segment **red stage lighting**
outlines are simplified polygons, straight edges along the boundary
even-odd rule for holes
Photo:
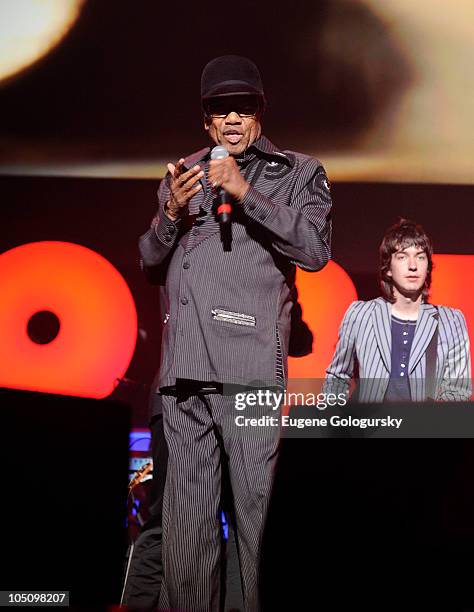
[[[0,280],[2,291],[0,306],[0,386],[77,396],[104,398],[113,391],[119,379],[125,374],[134,353],[137,334],[137,315],[133,298],[126,282],[117,270],[101,255],[80,245],[64,242],[35,242],[14,248],[0,255]],[[41,318],[49,325],[46,333],[35,335],[32,330]]]
[[[296,281],[300,302],[302,306],[303,318],[313,333],[314,351],[308,356],[289,359],[289,379],[324,379],[326,369],[332,358],[337,340],[339,327],[344,314],[350,303],[357,299],[357,292],[351,279],[342,267],[331,260],[326,267],[316,274],[297,269]]]
[[[430,299],[433,304],[439,304],[461,309],[465,317],[471,341],[471,364],[474,359],[474,292],[471,284],[474,277],[474,255],[442,254],[433,255],[434,268]]]

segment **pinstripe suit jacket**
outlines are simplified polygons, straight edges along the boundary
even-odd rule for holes
[[[348,309],[341,324],[338,341],[333,359],[327,370],[325,388],[326,392],[347,392],[356,367],[360,381],[359,402],[379,402],[383,401],[390,377],[391,361],[391,305],[381,297],[367,302],[359,301],[353,302]],[[426,352],[437,326],[438,328],[437,363],[436,372],[436,399],[442,401],[460,401],[469,399],[471,395],[471,373],[469,339],[464,316],[460,310],[442,306],[435,307],[430,304],[421,304],[408,364],[408,373],[412,399],[416,401],[426,400]]]
[[[219,226],[212,208],[213,194],[206,178],[210,148],[196,152],[184,161],[188,169],[198,162],[205,171],[201,189],[190,201],[188,218],[174,223],[165,216],[163,208],[169,197],[169,174],[161,183],[158,194],[159,209],[150,229],[140,238],[139,246],[145,273],[157,272],[163,287],[161,301],[165,311],[159,384],[161,388],[175,385],[176,379],[242,384],[247,385],[256,381],[275,384],[285,379],[290,327],[290,314],[293,304],[292,293],[296,265],[312,271],[322,268],[330,258],[331,202],[326,174],[320,162],[306,155],[279,149],[263,136],[250,146],[241,164],[241,171],[250,186],[243,200],[236,206],[232,226],[232,243],[230,252],[223,249]]]

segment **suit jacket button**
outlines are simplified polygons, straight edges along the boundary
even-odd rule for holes
[[[248,210],[254,210],[256,207],[256,205],[252,203],[253,204],[249,204],[248,208],[250,209]]]
[[[167,242],[171,241],[171,239],[172,239],[170,234],[165,234],[164,237]]]
[[[188,303],[188,299],[186,297],[182,297],[181,300],[180,299],[182,305],[187,305]]]
[[[191,266],[190,265],[189,261],[185,261],[183,264],[183,268],[186,269],[187,269]]]
[[[169,224],[168,223],[167,228],[170,234],[173,234],[175,231],[175,226],[171,224]]]

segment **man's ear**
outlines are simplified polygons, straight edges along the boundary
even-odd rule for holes
[[[206,115],[204,115],[204,128],[207,132],[208,131],[212,122],[210,118]]]
[[[387,276],[392,277],[392,271],[389,269],[386,273]]]

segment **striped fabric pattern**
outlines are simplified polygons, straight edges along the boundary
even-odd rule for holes
[[[148,278],[162,284],[161,296],[164,319],[159,386],[163,393],[163,412],[169,459],[163,514],[165,583],[160,604],[174,609],[212,611],[219,609],[219,527],[218,516],[222,476],[227,463],[236,515],[237,539],[246,612],[259,610],[257,580],[260,548],[278,446],[279,426],[237,427],[234,396],[198,393],[181,395],[182,384],[190,389],[190,380],[264,388],[281,384],[286,377],[291,314],[296,266],[313,271],[321,269],[330,259],[331,217],[330,185],[320,162],[306,155],[280,150],[262,135],[237,162],[250,187],[242,201],[234,205],[230,249],[225,249],[213,207],[214,195],[208,180],[209,149],[201,150],[184,161],[188,169],[198,163],[205,171],[201,189],[190,202],[188,216],[174,223],[164,215],[164,206],[169,197],[169,175],[163,180],[158,191],[159,209],[149,231],[139,239],[142,267]],[[258,408],[246,410],[245,416],[260,416]],[[262,415],[268,414],[268,407],[261,407]],[[270,408],[270,417],[279,417]]]
[[[231,251],[224,250],[219,227],[212,208],[213,194],[207,180],[203,180],[203,189],[191,200],[187,219],[173,223],[164,215],[163,207],[169,196],[169,176],[162,181],[159,191],[159,210],[150,230],[141,238],[139,244],[144,270],[150,276],[158,269],[157,275],[165,284],[162,291],[162,303],[168,316],[163,335],[159,387],[173,386],[177,378],[228,383],[249,384],[259,380],[270,386],[278,383],[280,362],[286,370],[294,278],[296,265],[308,270],[319,270],[330,259],[331,216],[330,184],[320,162],[306,155],[278,149],[262,136],[247,152],[241,162],[241,170],[251,185],[243,201],[234,207]],[[257,325],[250,327],[214,318],[212,312],[216,309],[254,317]],[[198,163],[207,169],[209,149],[204,149],[186,159],[185,164],[189,168]],[[281,361],[278,360],[277,337],[281,342]]]
[[[227,469],[231,482],[237,530],[236,537],[240,563],[245,611],[255,612],[259,609],[258,584],[258,562],[265,519],[267,512],[279,440],[279,427],[243,428],[237,428],[234,420],[236,415],[234,396],[197,394],[183,397],[163,396],[165,434],[169,451],[169,461],[163,511],[163,558],[165,581],[160,596],[160,608],[165,609],[213,612],[220,609],[220,502],[222,471]],[[278,413],[266,407],[255,407],[244,415],[256,418],[266,414],[278,417]]]
[[[325,388],[326,392],[349,392],[350,383],[357,369],[360,382],[359,402],[383,402],[389,379],[391,364],[391,305],[381,297],[367,302],[357,301],[352,303],[344,316],[339,333],[339,338],[333,359],[327,370]],[[408,365],[408,372],[412,401],[425,401],[426,397],[426,351],[437,326],[438,328],[437,362],[436,371],[436,400],[441,401],[459,401],[468,400],[472,394],[471,377],[470,348],[469,338],[464,317],[460,310],[443,306],[434,307],[430,304],[421,304]]]

